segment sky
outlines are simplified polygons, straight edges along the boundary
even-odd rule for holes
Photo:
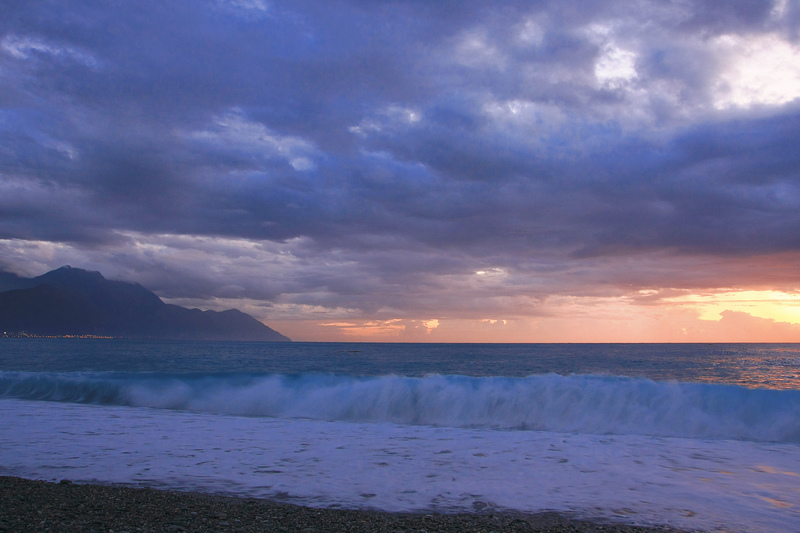
[[[107,278],[139,282],[170,303],[204,309],[240,308],[293,339],[309,341],[534,342],[800,342],[800,3],[796,0],[571,0],[535,1],[227,0],[47,1],[2,0],[0,21],[0,269],[31,277],[64,265],[101,271]]]

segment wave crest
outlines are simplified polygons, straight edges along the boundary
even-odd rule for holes
[[[365,378],[316,374],[225,376],[161,376],[82,374],[41,374],[0,372],[0,396],[26,399],[137,406],[256,417],[303,418],[339,421],[500,429],[538,430],[578,433],[639,435],[800,443],[800,391],[753,389],[725,385],[667,382],[608,376],[584,376],[536,375],[523,378],[477,377],[435,375],[422,378],[391,376]]]

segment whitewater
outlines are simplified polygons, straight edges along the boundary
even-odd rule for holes
[[[570,356],[560,348],[487,346],[472,349],[457,345],[431,347],[444,373],[398,373],[425,351],[424,347],[409,348],[409,357],[402,357],[403,347],[328,346],[216,345],[153,343],[62,345],[52,343],[0,346],[0,474],[38,479],[125,484],[266,498],[314,506],[379,509],[389,511],[560,511],[583,517],[711,531],[799,531],[800,517],[800,391],[796,386],[799,346],[703,347],[572,347]],[[506,375],[486,375],[486,365],[495,364],[502,353]],[[321,352],[328,353],[329,373],[312,365]],[[682,349],[695,363],[672,368]],[[608,373],[567,373],[563,369],[596,369],[606,366]],[[156,351],[162,358],[160,364],[140,365]],[[536,364],[551,368],[554,372],[526,374]],[[710,375],[710,367],[733,379]]]

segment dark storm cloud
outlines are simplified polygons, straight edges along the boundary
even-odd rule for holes
[[[691,32],[698,31],[712,33],[722,33],[756,29],[763,25],[768,19],[774,3],[761,0],[740,0],[736,1],[716,0],[703,0],[695,4],[695,8],[691,14],[680,26]]]
[[[204,2],[7,2],[0,33],[0,238],[61,242],[109,252],[106,263],[124,264],[171,297],[248,296],[269,301],[288,294],[294,303],[363,309],[435,307],[419,294],[438,294],[480,269],[503,267],[503,283],[469,290],[510,296],[523,289],[537,299],[551,292],[585,290],[592,282],[618,283],[631,272],[596,266],[598,275],[576,272],[573,281],[555,274],[582,262],[660,253],[736,257],[800,251],[800,111],[790,102],[735,108],[720,104],[720,77],[729,67],[718,47],[759,33],[797,38],[798,16],[794,2],[514,2],[277,2],[221,0]],[[253,279],[249,266],[233,281],[175,265],[196,246],[212,258],[211,243],[171,242],[165,235],[217,238],[217,257],[226,264],[257,263],[278,250],[228,253],[221,242],[241,239],[287,246],[298,262],[294,267],[275,267],[281,281]],[[175,257],[123,249],[148,237]],[[5,267],[21,269],[14,259],[4,258]]]

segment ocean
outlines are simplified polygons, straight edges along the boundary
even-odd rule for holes
[[[0,474],[37,479],[121,484],[266,498],[312,506],[434,512],[557,511],[576,516],[711,531],[800,532],[800,344],[426,344],[178,342],[101,339],[0,339]]]

